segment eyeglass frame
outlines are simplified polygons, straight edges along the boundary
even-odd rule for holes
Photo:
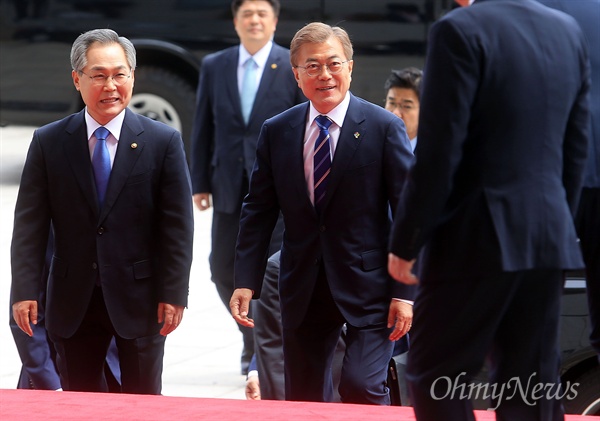
[[[329,74],[335,75],[341,73],[343,69],[343,64],[353,61],[353,59],[349,59],[344,61],[339,62],[341,66],[340,70],[335,72],[332,72],[330,68],[330,64],[335,63],[335,61],[333,61],[329,64],[325,63],[324,64],[316,63],[311,63],[309,66],[315,65],[319,67],[318,72],[312,75],[311,75],[307,69],[308,66],[301,66],[299,65],[293,67],[298,68],[299,68],[303,70],[308,77],[315,77],[319,75],[322,71],[324,66],[326,68]]]
[[[391,110],[388,111],[392,111],[396,109],[400,109],[401,112],[410,112],[419,108],[419,107],[412,103],[408,104],[401,102],[397,103],[394,103],[394,105],[392,108],[390,103]],[[389,99],[385,99],[384,102],[384,108],[386,108],[387,110],[388,104]]]
[[[129,73],[124,81],[120,83],[115,80],[115,78],[121,75],[126,76],[122,73],[118,73],[114,75],[108,76],[103,74],[99,74],[94,76],[89,75],[82,70],[78,70],[78,72],[88,77],[95,86],[105,86],[109,78],[115,86],[122,86],[126,84],[131,78],[134,69],[131,69]],[[98,82],[100,80],[103,82]]]

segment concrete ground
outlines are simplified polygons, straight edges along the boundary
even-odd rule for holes
[[[190,284],[189,307],[185,312],[183,321],[179,328],[167,338],[164,362],[163,383],[163,394],[170,396],[245,399],[244,391],[245,377],[240,374],[240,357],[242,349],[242,338],[233,320],[221,302],[210,278],[208,259],[210,248],[210,227],[212,215],[210,211],[201,212],[196,210],[194,254]],[[35,127],[10,126],[0,128],[0,307],[0,388],[11,389],[16,387],[21,365],[8,323],[9,311],[9,295],[11,279],[10,264],[10,248],[15,204],[22,167],[32,135]]]

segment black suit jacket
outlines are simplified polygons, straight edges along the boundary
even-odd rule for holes
[[[408,260],[416,257],[423,244],[427,244],[420,257],[423,269],[422,280],[443,280],[449,273],[470,275],[502,271],[580,268],[583,264],[573,220],[580,192],[589,134],[589,108],[590,70],[584,36],[573,18],[530,0],[478,0],[472,6],[454,10],[435,24],[431,29],[429,58],[424,73],[419,130],[418,157],[396,215],[391,250],[397,255]]]
[[[24,168],[16,206],[12,251],[12,302],[37,299],[50,223],[54,227],[55,241],[49,279],[46,309],[46,326],[49,333],[62,337],[70,337],[81,324],[99,275],[108,312],[118,335],[128,339],[158,333],[157,308],[159,302],[185,306],[187,302],[189,275],[192,258],[193,220],[190,181],[180,134],[172,128],[126,110],[117,150],[103,208],[99,209],[95,187],[83,111],[43,127],[35,131]]]
[[[391,223],[389,216],[389,203],[396,204],[413,157],[402,120],[382,108],[351,95],[350,104],[343,125],[333,160],[323,209],[319,215],[310,200],[303,165],[303,145],[309,102],[299,105],[265,122],[259,138],[256,160],[250,184],[250,191],[243,204],[235,265],[235,287],[254,289],[256,299],[261,291],[271,231],[281,209],[285,227],[281,256],[279,286],[283,327],[296,328],[303,319],[315,284],[320,266],[324,268],[333,298],[348,322],[357,327],[386,322],[391,297],[412,299],[413,289],[393,281],[387,272],[387,245]]]
[[[212,193],[214,210],[218,212],[232,213],[238,209],[240,198],[247,187],[243,185],[244,173],[249,176],[254,162],[257,141],[261,126],[265,120],[292,107],[305,99],[294,78],[290,63],[289,50],[274,43],[260,82],[248,124],[246,126],[242,116],[237,76],[237,69],[239,57],[239,46],[232,47],[205,57],[202,63],[192,135],[192,177],[194,193]]]

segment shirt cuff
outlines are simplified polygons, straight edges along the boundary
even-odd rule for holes
[[[409,300],[397,298],[393,298],[393,300],[402,302],[410,305],[414,305],[414,301],[413,300]]]

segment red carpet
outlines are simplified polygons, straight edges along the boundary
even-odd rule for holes
[[[5,421],[25,420],[57,421],[76,420],[80,421],[103,420],[145,420],[164,420],[253,421],[319,420],[338,421],[392,421],[416,420],[410,407],[389,407],[361,405],[271,401],[259,401],[131,395],[19,390],[0,390],[0,420]],[[491,421],[495,419],[494,412],[476,411],[477,421]],[[585,421],[600,420],[600,417],[570,416],[566,421]]]

